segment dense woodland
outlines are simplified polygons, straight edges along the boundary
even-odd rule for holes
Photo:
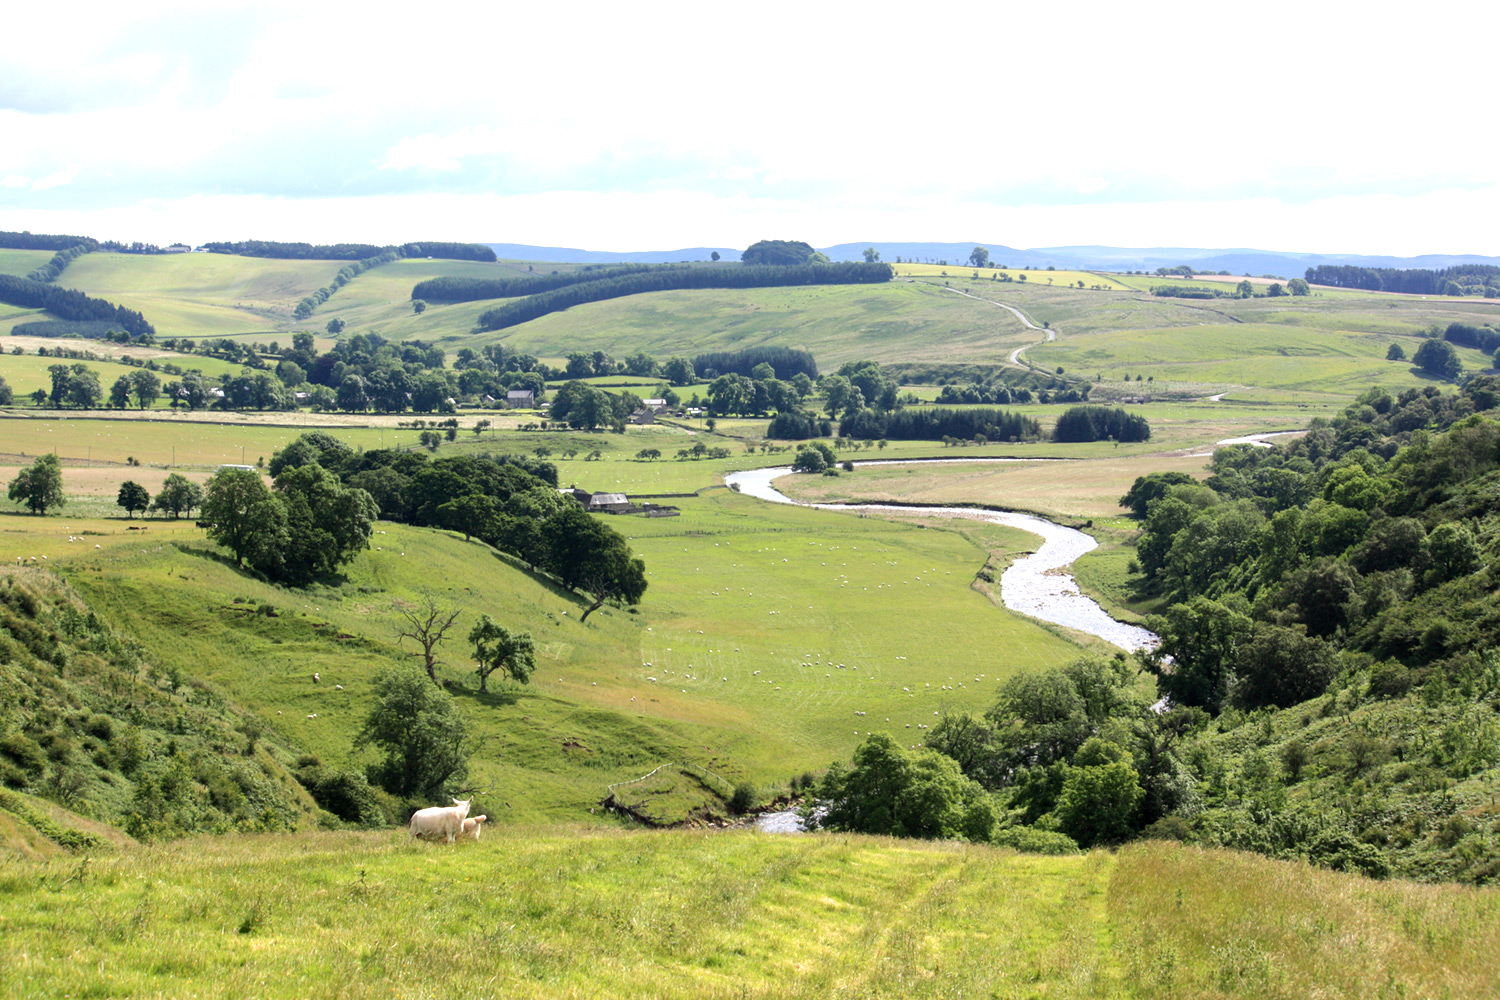
[[[1500,294],[1500,268],[1492,265],[1468,264],[1439,269],[1370,268],[1351,265],[1322,265],[1307,269],[1305,276],[1308,282],[1336,287],[1426,295],[1482,295],[1491,299]]]
[[[436,302],[462,302],[530,295],[577,284],[677,267],[677,265],[641,264],[590,265],[571,271],[544,275],[484,278],[445,276],[424,280],[413,287],[410,298]]]
[[[842,263],[838,264],[813,264],[799,267],[745,266],[715,268],[682,266],[670,266],[618,277],[603,277],[531,295],[484,312],[479,316],[478,329],[484,331],[505,329],[577,305],[648,292],[685,289],[774,287],[803,285],[880,283],[890,281],[895,271],[887,264]]]
[[[77,246],[84,246],[96,251],[99,247],[99,241],[86,237],[62,235],[38,234],[23,232],[0,231],[0,248],[15,249],[64,251]]]

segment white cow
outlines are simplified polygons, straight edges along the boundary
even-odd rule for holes
[[[423,808],[417,811],[412,815],[409,825],[409,840],[418,837],[425,838],[443,836],[447,843],[454,843],[457,835],[461,832],[464,821],[467,815],[471,800],[459,800],[454,797],[452,806]]]
[[[487,815],[480,815],[480,816],[464,819],[461,826],[460,836],[472,836],[476,841],[480,839],[480,835],[482,831],[482,825],[487,819]]]

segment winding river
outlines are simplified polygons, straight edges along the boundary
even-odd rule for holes
[[[1158,638],[1146,629],[1114,620],[1096,602],[1080,593],[1073,576],[1060,571],[1097,546],[1097,541],[1087,534],[1029,514],[959,507],[864,504],[798,504],[828,511],[873,512],[974,519],[1009,526],[1040,536],[1042,543],[1034,553],[1015,560],[1001,577],[1001,598],[1007,608],[1030,617],[1095,635],[1128,652],[1155,646]],[[725,482],[743,494],[771,502],[797,504],[773,486],[773,480],[792,473],[791,467],[774,467],[727,474]],[[911,464],[903,461],[874,461],[857,463],[862,466]],[[992,459],[988,461],[1036,461],[1031,459]]]

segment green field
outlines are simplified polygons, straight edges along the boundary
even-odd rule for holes
[[[290,323],[293,309],[302,298],[330,282],[344,262],[280,260],[207,253],[144,255],[99,252],[82,256],[69,267],[58,283],[139,311],[155,326],[158,337],[199,337],[275,331]]]
[[[78,361],[68,358],[42,357],[30,352],[23,355],[0,353],[0,377],[4,377],[18,396],[29,393],[39,388],[50,392],[52,385],[49,367],[59,364],[81,364],[96,373],[107,400],[110,387],[119,377],[137,371],[138,367],[112,361],[90,360]],[[241,374],[246,371],[243,367],[218,358],[188,355],[170,355],[170,362],[187,371],[196,370],[215,379]],[[77,345],[84,350],[92,350],[88,342],[66,341],[69,348]],[[157,376],[164,383],[176,377],[159,371]],[[158,407],[165,406],[166,400],[158,401]]]
[[[45,265],[53,258],[55,252],[44,250],[0,249],[0,274],[24,276]]]
[[[1441,997],[1480,1000],[1500,989],[1493,956],[1500,943],[1500,893],[1372,882],[1294,864],[1148,842],[1111,854],[1038,859],[989,848],[844,836],[774,837],[749,833],[625,833],[563,828],[517,831],[451,847],[405,843],[404,834],[207,838],[80,862],[0,865],[0,990],[17,1000],[63,996],[302,997],[333,982],[342,997],[862,997],[1245,998]]]

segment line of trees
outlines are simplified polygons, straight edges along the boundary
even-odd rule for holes
[[[1490,326],[1479,327],[1454,321],[1444,330],[1443,339],[1451,343],[1480,350],[1482,353],[1493,354],[1500,349],[1500,331]]]
[[[1354,265],[1321,265],[1307,269],[1304,276],[1308,282],[1334,287],[1428,295],[1481,295],[1492,298],[1500,294],[1500,267],[1480,264],[1466,264],[1440,269],[1410,269],[1361,267]]]
[[[91,248],[83,243],[64,250],[58,251],[47,264],[33,271],[26,276],[30,280],[47,283],[55,281],[73,260],[82,255],[91,252]]]
[[[890,281],[895,274],[890,264],[840,263],[836,264],[814,264],[800,267],[746,266],[731,268],[707,268],[672,266],[646,272],[585,282],[521,298],[482,313],[476,326],[479,331],[493,331],[508,328],[576,305],[656,291],[692,289],[772,287],[807,285],[880,283]]]
[[[583,283],[674,268],[679,265],[639,264],[589,265],[572,271],[543,275],[486,278],[454,276],[442,276],[421,281],[412,288],[411,298],[440,302],[462,302],[530,295]]]
[[[356,276],[372,268],[400,259],[402,255],[399,250],[391,250],[384,253],[361,259],[343,267],[339,270],[330,284],[303,298],[294,309],[294,317],[299,320],[307,318],[320,305]]]
[[[773,370],[771,377],[789,381],[801,372],[811,379],[818,379],[818,370],[813,355],[807,350],[775,346],[763,346],[734,351],[716,351],[702,353],[693,358],[692,365],[696,372],[705,377],[715,377],[726,374],[736,374],[748,377],[756,377],[755,370],[760,364],[770,365]]]
[[[262,258],[320,260],[363,260],[392,252],[404,257],[425,257],[492,262],[497,259],[492,248],[479,244],[432,241],[384,246],[356,243],[343,243],[328,245],[314,245],[309,243],[248,240],[229,242],[210,242],[203,245],[210,252]]]
[[[80,245],[88,247],[90,251],[99,249],[99,242],[87,237],[64,235],[38,234],[27,232],[0,231],[0,248],[15,249],[64,251]]]
[[[1053,431],[1053,440],[1059,442],[1083,442],[1103,440],[1114,440],[1118,442],[1138,442],[1150,440],[1151,432],[1149,424],[1144,416],[1131,413],[1122,408],[1109,408],[1101,406],[1079,406],[1070,408],[1060,415]]]
[[[310,432],[274,454],[269,467],[278,482],[292,470],[304,468],[334,469],[346,487],[370,494],[383,518],[455,531],[480,540],[527,563],[533,571],[546,573],[566,588],[586,594],[591,601],[582,618],[608,603],[637,604],[646,590],[644,563],[632,555],[624,537],[556,490],[557,473],[554,465],[524,456],[461,456],[431,460],[421,453],[381,450],[354,452],[348,445],[322,432]]]
[[[924,407],[920,409],[905,408],[886,413],[867,408],[844,417],[839,426],[839,436],[853,439],[930,440],[958,439],[971,440],[981,436],[987,441],[1019,442],[1038,440],[1041,435],[1040,425],[1034,418],[1006,410],[994,408],[953,409]]]
[[[155,335],[154,327],[137,311],[118,306],[103,299],[93,298],[75,290],[61,288],[51,284],[8,275],[0,275],[0,302],[23,307],[43,309],[64,320],[106,322],[135,336]]]

